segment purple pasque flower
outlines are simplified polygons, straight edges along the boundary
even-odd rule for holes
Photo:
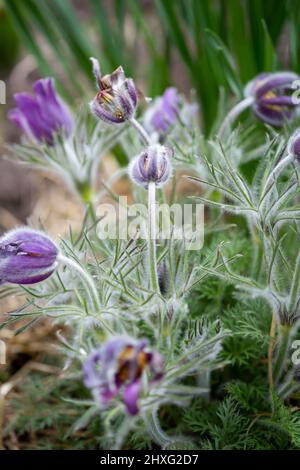
[[[105,122],[111,124],[121,124],[133,117],[135,113],[138,101],[138,93],[134,81],[130,78],[126,78],[123,68],[120,66],[113,72],[102,77],[98,60],[94,58],[91,58],[93,65],[93,70],[99,90],[94,99],[90,104],[90,107],[93,114]]]
[[[246,98],[253,98],[252,109],[257,118],[266,123],[276,127],[281,127],[285,121],[290,119],[293,117],[296,106],[299,104],[296,99],[292,96],[292,91],[295,91],[294,84],[296,80],[299,80],[299,76],[292,72],[278,72],[274,73],[263,73],[259,75],[246,86],[245,93]]]
[[[40,282],[46,279],[55,271],[57,264],[58,249],[55,243],[46,235],[42,232],[25,227],[9,231],[0,238],[0,284],[7,282],[17,284],[32,284]]]
[[[171,175],[172,171],[171,161],[170,160],[173,155],[172,149],[158,144],[154,144],[149,146],[139,155],[132,161],[129,167],[129,175],[134,182],[147,188],[150,182],[154,182],[158,188],[160,187],[168,181]]]
[[[53,78],[46,78],[36,81],[33,87],[34,95],[27,93],[18,93],[14,95],[17,107],[9,111],[8,115],[9,119],[22,129],[27,136],[41,142],[45,142],[49,145],[53,145],[56,132],[63,131],[67,137],[71,134],[73,126],[73,119],[69,109],[66,105],[59,97],[55,89]]]
[[[146,129],[149,133],[157,132],[160,136],[164,136],[169,130],[172,125],[176,123],[178,116],[180,102],[181,100],[177,89],[173,87],[168,87],[165,91],[162,96],[158,97],[151,103],[144,116],[144,125]]]
[[[83,365],[84,384],[91,390],[96,401],[101,407],[106,407],[117,394],[121,393],[128,412],[129,414],[134,415],[138,413],[138,400],[142,385],[141,381],[144,371],[148,368],[153,375],[152,382],[160,379],[163,372],[163,363],[161,355],[148,349],[146,340],[136,340],[122,336],[109,339],[104,345],[90,355]]]

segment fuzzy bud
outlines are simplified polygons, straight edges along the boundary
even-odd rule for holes
[[[132,118],[134,116],[138,100],[138,92],[132,79],[126,77],[123,69],[120,65],[113,73],[101,77],[99,62],[95,58],[91,58],[93,65],[93,71],[96,78],[97,85],[99,90],[93,101],[90,104],[90,108],[94,115],[109,124],[121,124]]]
[[[17,284],[32,284],[40,282],[46,279],[55,271],[57,264],[58,249],[56,245],[48,236],[41,232],[28,228],[20,228],[9,232],[0,238],[0,284],[7,282]]]
[[[290,119],[294,116],[295,107],[299,104],[296,99],[292,96],[295,81],[300,79],[297,74],[290,72],[278,72],[274,73],[264,73],[259,75],[246,86],[245,93],[246,97],[252,97],[253,99],[252,109],[257,118],[266,123],[276,127],[281,127],[285,121]]]
[[[159,187],[163,186],[169,179],[171,175],[171,163],[170,159],[174,152],[169,148],[158,144],[153,144],[148,147],[130,163],[129,172],[131,178],[134,182],[147,188],[150,182],[154,182],[158,188]]]

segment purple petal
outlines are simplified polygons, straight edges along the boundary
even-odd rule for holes
[[[138,97],[136,88],[133,80],[131,79],[127,79],[125,82],[125,86],[126,86],[130,97],[134,106],[135,108],[136,106],[138,101]]]
[[[37,102],[39,103],[40,109],[44,120],[47,124],[53,131],[57,131],[63,128],[69,136],[73,127],[73,120],[71,115],[68,109],[64,103],[60,100],[55,90],[53,78],[48,78],[39,80],[34,84],[33,89],[36,95]]]
[[[132,415],[136,415],[139,411],[138,406],[138,400],[141,388],[141,384],[139,380],[132,383],[125,388],[123,395],[124,402],[126,406],[128,413]]]
[[[90,104],[91,111],[98,117],[105,122],[109,124],[120,124],[125,122],[125,118],[124,117],[120,118],[115,115],[114,112],[107,110],[103,105],[99,104],[97,100],[95,98]]]
[[[279,72],[277,73],[273,73],[266,76],[262,79],[261,83],[257,81],[257,86],[255,92],[256,98],[258,99],[262,97],[267,93],[275,89],[280,88],[291,87],[292,83],[299,78],[297,74],[290,72]]]
[[[58,249],[52,240],[42,233],[29,229],[18,229],[5,234],[0,240],[0,278],[2,282],[9,282],[19,284],[30,284],[38,282],[47,278],[55,271]]]
[[[26,93],[20,93],[15,95],[15,100],[18,108],[25,118],[32,133],[36,139],[40,140],[44,140],[49,143],[52,143],[53,139],[53,135],[52,130],[47,124],[44,120],[42,115],[41,110],[36,98]]]
[[[257,118],[271,125],[276,127],[280,127],[283,126],[284,122],[292,117],[292,113],[290,112],[279,110],[270,109],[270,108],[263,106],[254,106],[253,111]]]
[[[286,106],[290,107],[297,106],[297,105],[292,97],[293,96],[276,96],[278,97],[267,98],[263,98],[260,100],[260,104],[263,106]]]

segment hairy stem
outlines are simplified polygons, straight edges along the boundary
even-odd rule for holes
[[[273,312],[271,325],[270,330],[270,340],[268,350],[268,372],[269,384],[270,392],[272,392],[274,387],[273,374],[273,356],[275,345],[276,326],[277,324],[277,317],[275,312]]]
[[[279,342],[276,356],[273,369],[273,379],[275,386],[279,382],[283,372],[286,365],[286,360],[288,356],[290,346],[291,334],[291,326],[286,324],[280,326]]]
[[[79,276],[86,288],[90,298],[90,301],[95,311],[99,312],[101,310],[101,306],[97,290],[93,279],[87,271],[81,267],[79,263],[72,259],[62,255],[60,255],[58,259],[59,261],[68,266],[71,270],[75,270],[75,271]]]
[[[134,118],[131,118],[130,121],[131,125],[136,129],[144,142],[147,146],[151,144],[151,140],[149,135],[142,125]]]
[[[231,109],[231,110],[226,117],[219,131],[218,136],[220,138],[222,137],[225,131],[241,113],[253,103],[253,99],[252,97],[248,97],[241,101]]]
[[[154,182],[150,182],[148,188],[148,240],[149,250],[148,248],[149,256],[150,284],[153,291],[159,292],[159,285],[157,267],[156,241],[156,187]]]

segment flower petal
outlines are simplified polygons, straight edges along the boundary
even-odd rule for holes
[[[136,415],[139,411],[138,406],[138,400],[141,388],[141,384],[139,380],[132,383],[125,388],[123,395],[124,402],[126,406],[128,413],[132,415]]]

